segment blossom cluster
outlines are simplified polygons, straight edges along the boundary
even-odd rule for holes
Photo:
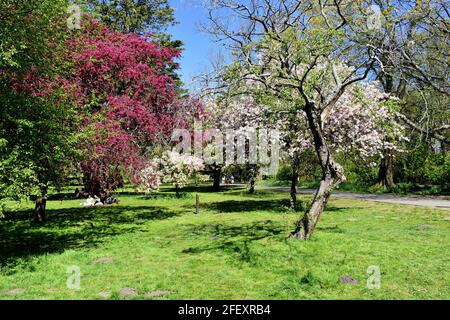
[[[152,162],[158,164],[159,170],[159,176],[162,182],[167,183],[171,183],[178,188],[184,187],[188,182],[189,178],[193,177],[205,168],[203,160],[197,157],[176,152],[170,151],[164,153],[162,157],[158,159],[154,159]]]
[[[405,128],[395,120],[395,113],[389,109],[389,103],[392,99],[389,95],[378,89],[373,83],[353,87],[345,93],[344,93],[333,107],[325,124],[324,130],[330,143],[330,147],[337,152],[350,152],[355,151],[358,156],[363,159],[369,159],[372,157],[381,158],[388,149],[393,153],[402,151],[399,145],[401,141],[408,140],[405,136]]]
[[[161,182],[160,175],[157,167],[155,163],[150,162],[148,165],[137,174],[137,181],[135,181],[135,185],[137,185],[137,190],[146,194],[150,194],[155,191],[159,189]]]

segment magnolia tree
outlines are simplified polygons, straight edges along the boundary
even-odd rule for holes
[[[355,161],[370,167],[375,167],[386,152],[393,155],[401,151],[401,144],[409,139],[405,136],[405,127],[397,121],[397,98],[385,93],[378,82],[370,83],[356,83],[349,85],[346,90],[321,117],[321,127],[324,140],[332,157],[342,154],[353,157]],[[297,187],[299,180],[299,169],[302,165],[301,161],[310,151],[314,151],[315,146],[314,137],[309,129],[307,113],[303,110],[298,110],[293,113],[283,114],[273,113],[281,134],[284,149],[292,164],[291,199],[292,208],[297,208]],[[333,81],[322,75],[321,81],[315,84],[324,89],[319,93],[311,95],[319,100],[329,97],[330,93],[325,90],[333,85],[326,86],[327,81]],[[335,70],[339,69],[337,64]],[[326,64],[322,67],[326,68]]]
[[[324,125],[324,131],[329,141],[330,148],[335,152],[342,152],[346,153],[355,152],[362,162],[372,166],[377,166],[376,162],[370,162],[370,160],[378,160],[382,158],[384,153],[388,151],[393,154],[402,151],[401,146],[401,142],[409,140],[405,135],[405,127],[396,120],[396,102],[398,99],[385,93],[374,83],[357,85],[351,88],[344,94],[340,98],[330,111],[330,115]]]
[[[359,162],[371,166],[376,166],[378,162],[386,151],[394,154],[401,151],[400,144],[406,140],[405,129],[396,119],[395,107],[396,99],[382,92],[375,83],[364,85],[356,85],[349,89],[336,103],[330,110],[329,114],[322,124],[325,138],[333,155],[341,153],[354,155]],[[312,136],[308,133],[307,120],[305,112],[299,112],[292,118],[284,118],[278,121],[285,149],[292,162],[293,172],[291,190],[291,201],[294,208],[296,204],[296,185],[298,181],[298,171],[301,164],[300,160],[305,152],[313,150],[314,144]]]
[[[368,36],[372,31],[368,26],[368,13],[363,10],[357,2],[345,1],[323,2],[319,1],[261,0],[247,2],[232,0],[213,0],[208,7],[210,21],[209,30],[220,38],[231,51],[236,60],[226,68],[225,76],[229,86],[238,92],[250,92],[256,96],[268,93],[290,104],[290,111],[294,113],[304,112],[308,129],[322,172],[322,179],[310,206],[300,218],[291,236],[305,240],[310,238],[327,204],[333,190],[345,180],[344,168],[336,161],[331,143],[327,139],[326,125],[333,110],[339,111],[346,94],[352,90],[352,86],[367,79],[378,62],[376,54],[378,43]],[[255,82],[254,88],[248,86],[249,82]]]
[[[404,135],[405,128],[397,122],[395,112],[397,99],[383,92],[377,82],[366,84],[360,84],[351,86],[346,93],[342,95],[324,119],[323,128],[325,137],[333,154],[345,153],[354,155],[359,162],[375,167],[386,151],[394,154],[400,151],[400,144],[407,139]],[[260,103],[255,103],[255,99],[244,95],[233,99],[228,103],[207,103],[207,109],[215,110],[210,119],[224,131],[234,128],[243,135],[247,137],[249,128],[273,127],[279,131],[283,150],[282,156],[290,159],[293,171],[291,189],[291,206],[296,209],[297,199],[297,188],[301,161],[306,153],[314,150],[314,141],[308,129],[306,113],[302,110],[291,113],[278,98],[274,106],[266,96],[262,98]],[[250,177],[250,182],[255,180]],[[225,167],[231,164],[225,163]]]
[[[408,139],[404,136],[404,127],[397,122],[396,115],[396,104],[397,98],[383,92],[380,83],[375,82],[360,84],[351,84],[346,91],[322,117],[324,136],[333,155],[341,153],[352,154],[362,163],[374,166],[386,151],[394,154],[400,150],[399,144]],[[301,160],[314,149],[314,140],[309,130],[307,117],[304,110],[292,109],[292,102],[287,99],[282,99],[272,93],[263,90],[256,81],[246,81],[245,90],[254,92],[252,96],[245,94],[230,95],[230,92],[222,93],[219,99],[214,100],[210,99],[205,104],[211,115],[209,119],[209,125],[215,125],[225,132],[228,129],[235,129],[243,135],[248,135],[248,128],[273,128],[279,130],[283,149],[282,156],[290,159],[292,168],[291,197],[291,204],[292,208],[297,208],[297,189]],[[327,92],[328,88],[333,88],[333,77],[332,73],[327,74],[327,64],[323,64],[319,67],[321,80],[316,83],[322,88],[320,94],[327,97],[333,92]],[[335,74],[346,74],[351,68],[342,64],[335,64]],[[290,97],[295,97],[296,93],[291,91]],[[316,99],[320,98],[317,92]]]
[[[177,196],[180,196],[180,189],[184,187],[188,184],[190,178],[197,178],[204,179],[204,177],[200,174],[205,168],[203,160],[194,156],[186,155],[173,151],[166,151],[161,158],[156,158],[147,164],[145,168],[138,173],[134,182],[138,191],[150,194],[159,189],[161,183],[170,183],[175,187]]]

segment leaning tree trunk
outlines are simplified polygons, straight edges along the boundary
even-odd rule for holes
[[[394,186],[393,165],[393,158],[391,154],[387,152],[381,161],[379,169],[378,180],[378,185],[389,188]]]
[[[333,158],[328,147],[323,134],[320,114],[319,114],[313,103],[306,104],[305,110],[308,120],[308,124],[312,134],[316,151],[322,168],[323,176],[318,189],[311,205],[307,211],[297,223],[296,230],[292,233],[292,237],[305,240],[309,239],[314,231],[318,221],[326,206],[333,189],[345,180],[343,169]]]
[[[299,180],[299,169],[300,161],[298,156],[294,155],[292,159],[292,167],[291,188],[290,192],[291,200],[291,208],[296,209],[297,207],[297,188]]]
[[[213,180],[213,191],[218,192],[220,191],[220,187],[221,173],[221,168],[219,167],[215,167],[212,172]]]
[[[43,223],[45,220],[45,214],[47,198],[47,187],[43,187],[39,196],[36,201],[35,206],[34,214],[35,214],[34,218],[34,222],[37,223]]]

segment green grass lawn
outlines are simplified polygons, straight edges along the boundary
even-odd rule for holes
[[[171,190],[167,189],[148,197],[128,192],[121,193],[120,205],[108,207],[82,208],[79,200],[64,200],[65,195],[53,195],[48,204],[48,222],[40,227],[30,223],[30,206],[8,216],[0,222],[0,299],[121,299],[119,291],[124,288],[133,288],[136,294],[126,299],[450,299],[450,210],[385,204],[341,199],[332,201],[323,216],[311,241],[304,242],[287,238],[299,214],[284,209],[289,202],[287,193],[261,190],[254,195],[247,195],[244,190],[228,190],[221,193],[211,193],[205,188],[200,190],[201,203],[201,215],[195,216],[195,190],[191,189],[180,199],[175,198]],[[67,289],[67,266],[78,265],[81,271],[81,290]],[[378,266],[381,271],[381,289],[367,289],[368,266]],[[357,280],[358,284],[343,284],[340,280],[345,275]]]

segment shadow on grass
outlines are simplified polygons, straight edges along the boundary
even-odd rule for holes
[[[142,195],[138,196],[138,199],[145,200],[172,200],[193,199],[194,197],[195,196],[189,193],[182,193],[177,196],[174,191],[174,193],[163,193],[158,192],[148,195]]]
[[[328,205],[327,206],[324,211],[325,215],[327,213],[337,213],[348,210],[350,208],[346,207],[336,207]]]
[[[320,231],[328,233],[336,233],[340,234],[345,233],[339,226],[335,226],[321,227],[319,226],[315,229],[318,231]]]
[[[73,192],[62,192],[58,193],[54,193],[47,196],[47,200],[50,201],[55,201],[72,200],[76,200],[75,193]],[[77,198],[81,200],[83,199]]]
[[[181,212],[174,212],[158,207],[107,206],[109,207],[76,208],[47,210],[47,221],[41,225],[36,225],[31,222],[32,211],[25,211],[7,214],[5,218],[0,220],[0,267],[13,267],[23,259],[27,260],[33,257],[50,253],[60,253],[68,249],[95,247],[109,237],[138,231],[142,230],[142,226],[146,221],[167,219],[181,214]]]
[[[250,224],[238,226],[234,226],[218,224],[206,225],[192,225],[187,227],[186,233],[192,236],[199,236],[208,238],[207,244],[194,247],[190,247],[182,250],[182,254],[198,254],[207,251],[213,251],[217,250],[226,252],[236,257],[239,262],[255,263],[258,258],[251,248],[252,243],[259,240],[270,237],[277,237],[281,234],[285,234],[285,230],[281,225],[270,220],[264,220],[255,222]]]
[[[288,199],[274,199],[270,200],[244,200],[240,201],[230,200],[226,201],[209,203],[204,205],[204,208],[215,211],[219,213],[224,213],[243,212],[241,213],[256,211],[273,211],[284,212],[286,207],[288,207],[290,203]]]

